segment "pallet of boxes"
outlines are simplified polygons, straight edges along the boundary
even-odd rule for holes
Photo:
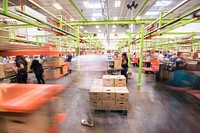
[[[104,74],[103,79],[95,79],[90,89],[89,93],[90,99],[90,103],[95,110],[115,111],[121,111],[123,115],[124,114],[127,115],[128,111],[128,104],[129,92],[126,86],[126,78],[122,75],[105,75]]]
[[[6,63],[8,64],[0,64],[0,79],[7,78],[11,77],[16,75],[16,73],[13,68],[14,64],[10,63]]]

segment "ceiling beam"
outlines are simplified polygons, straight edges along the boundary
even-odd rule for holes
[[[140,8],[137,12],[133,19],[134,20],[135,20],[137,16],[141,13],[146,5],[149,1],[150,0],[145,0]]]
[[[105,25],[109,24],[107,25],[118,24],[140,24],[144,23],[146,24],[150,24],[156,20],[154,19],[142,19],[138,20],[107,20],[91,21],[79,21],[67,22],[68,25]],[[162,23],[168,23],[172,21],[171,19],[162,19]],[[183,23],[188,21],[192,19],[183,19],[179,21]],[[195,21],[198,22],[200,22],[200,20]]]

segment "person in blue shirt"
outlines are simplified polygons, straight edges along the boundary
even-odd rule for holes
[[[169,52],[171,51],[167,51],[166,58],[171,58],[172,56],[173,55]]]

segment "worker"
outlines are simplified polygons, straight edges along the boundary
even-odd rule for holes
[[[162,67],[164,60],[164,56],[162,51],[161,50],[159,55],[158,55],[159,69],[159,70],[156,74],[156,81],[160,81],[160,75],[162,68]]]
[[[128,67],[128,60],[127,55],[128,54],[124,53],[122,55],[122,62],[121,67],[122,65],[121,75],[124,75],[126,78],[126,84],[128,81],[128,73],[127,75]]]
[[[151,59],[150,59],[153,55],[151,51],[149,51],[149,52],[146,56],[147,58],[146,67],[150,67],[151,65]]]
[[[71,65],[71,61],[73,56],[72,55],[68,50],[67,52],[67,57],[66,61],[68,62],[68,67],[70,74],[71,72],[71,68],[72,70]]]
[[[184,59],[184,55],[185,54],[181,53],[177,56],[179,57],[176,59],[176,70],[185,70],[186,68],[187,63],[186,63]]]
[[[173,55],[169,52],[171,51],[167,51],[166,56],[166,58],[171,58]]]
[[[45,84],[45,82],[43,76],[44,70],[38,59],[38,56],[34,56],[34,58],[31,65],[30,69],[32,69],[34,71],[38,84]]]
[[[16,56],[15,63],[16,63],[16,67],[13,67],[13,68],[17,74],[17,82],[20,83],[27,83],[28,74],[27,71],[27,64],[28,64],[26,60],[23,56]]]

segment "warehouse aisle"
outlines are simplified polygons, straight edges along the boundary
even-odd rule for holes
[[[94,133],[92,132],[101,133],[199,133],[200,129],[200,113],[199,115],[200,108],[198,108],[193,104],[186,102],[178,100],[176,92],[168,90],[170,89],[161,83],[155,83],[154,80],[153,75],[149,75],[147,74],[143,75],[143,85],[141,88],[137,88],[136,81],[137,83],[137,68],[132,68],[134,78],[129,80],[128,87],[130,92],[129,105],[129,111],[128,116],[123,116],[119,113],[113,113],[107,114],[99,112],[95,112],[89,108],[89,98],[88,91],[92,83],[95,78],[102,78],[102,75],[106,72],[96,72],[92,71],[88,72],[81,72],[81,79],[78,83],[78,76],[76,71],[58,80],[49,82],[50,83],[56,83],[65,84],[67,87],[66,91],[62,94],[63,98],[63,109],[67,116],[67,120],[63,123],[62,128],[62,133]],[[87,118],[87,113],[91,113],[94,119],[95,125],[94,127],[88,127],[82,126],[80,122],[82,118]]]

